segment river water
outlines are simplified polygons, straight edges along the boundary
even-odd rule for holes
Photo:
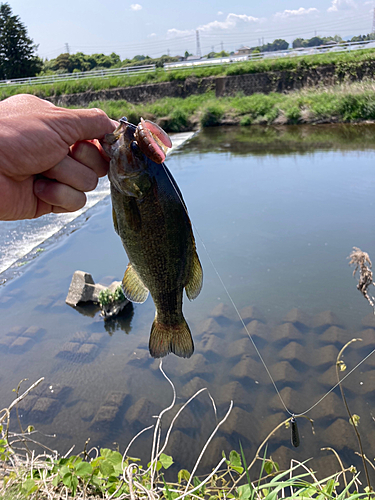
[[[355,463],[360,469],[355,440],[338,388],[314,406],[336,382],[335,365],[339,350],[352,338],[362,337],[345,351],[346,373],[374,348],[375,321],[372,309],[358,291],[347,258],[355,245],[375,257],[375,223],[373,218],[375,126],[339,126],[255,127],[206,129],[172,154],[167,162],[182,191],[194,226],[198,250],[204,270],[204,287],[199,297],[191,303],[185,299],[184,313],[194,335],[195,353],[188,361],[171,355],[163,360],[163,368],[177,389],[177,406],[166,416],[163,433],[173,413],[197,390],[206,386],[216,403],[219,421],[225,414],[232,399],[235,405],[227,421],[221,426],[203,458],[200,470],[207,472],[219,462],[222,450],[238,449],[241,440],[249,463],[260,443],[272,430],[288,416],[220,281],[218,273],[242,317],[281,394],[282,400],[292,413],[304,413],[314,421],[315,435],[308,420],[299,418],[301,445],[297,450],[290,445],[290,431],[282,427],[270,440],[268,452],[283,467],[292,458],[303,460],[314,457],[311,467],[326,474],[338,468],[331,454],[320,449],[327,446],[337,449],[346,466]],[[152,417],[171,403],[172,391],[159,369],[159,362],[149,357],[147,343],[154,312],[153,300],[129,308],[115,321],[104,323],[96,307],[71,308],[64,303],[72,275],[77,269],[90,272],[96,281],[105,284],[122,277],[128,261],[120,241],[112,228],[110,200],[108,196],[62,230],[60,238],[40,252],[34,252],[2,276],[8,278],[0,293],[0,398],[2,407],[12,402],[12,389],[26,376],[31,383],[43,375],[47,382],[19,407],[22,425],[33,424],[41,433],[38,440],[64,453],[74,444],[78,453],[89,436],[93,445],[118,446],[121,452],[136,433],[156,420]],[[171,454],[175,461],[170,473],[192,466],[217,422],[210,398],[204,392],[193,401],[177,421],[165,452]],[[375,457],[374,412],[375,357],[369,357],[343,384],[352,412],[358,414],[367,456]],[[145,433],[135,443],[129,454],[149,460],[152,435]],[[18,238],[22,238],[27,223],[13,223]],[[9,246],[0,225],[1,249]],[[46,229],[41,221],[41,234]]]

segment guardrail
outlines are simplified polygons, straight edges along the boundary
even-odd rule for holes
[[[306,47],[279,51],[255,53],[240,55],[235,55],[228,57],[209,59],[200,59],[189,61],[184,61],[173,63],[166,63],[163,68],[168,71],[175,69],[188,69],[195,66],[204,67],[215,66],[219,64],[229,64],[237,62],[252,60],[269,59],[283,57],[295,57],[303,55],[310,55],[329,52],[349,52],[353,50],[366,49],[375,48],[375,40],[360,42],[346,42],[334,44],[330,44],[313,47]],[[49,84],[64,81],[68,81],[95,78],[108,78],[112,76],[129,76],[156,71],[156,64],[151,65],[137,66],[79,72],[49,75],[37,77],[33,77],[9,80],[0,80],[0,87],[9,86]]]

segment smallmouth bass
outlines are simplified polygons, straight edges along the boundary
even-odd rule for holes
[[[150,292],[156,308],[156,315],[150,332],[149,347],[151,356],[158,358],[172,352],[178,356],[189,357],[193,354],[194,348],[191,332],[182,313],[183,289],[191,301],[198,296],[202,288],[203,274],[196,248],[190,220],[180,191],[168,168],[163,163],[165,156],[164,146],[171,146],[170,139],[156,124],[142,120],[137,127],[123,118],[115,131],[104,138],[102,146],[110,158],[109,178],[111,187],[114,226],[121,239],[129,260],[122,283],[125,296],[132,302],[143,303]]]

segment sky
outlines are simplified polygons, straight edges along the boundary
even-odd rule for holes
[[[234,51],[243,46],[254,46],[281,38],[291,43],[296,37],[309,38],[316,36],[340,35],[344,38],[370,33],[372,29],[375,0],[212,0],[208,2],[204,0],[112,0],[108,2],[97,0],[66,0],[59,2],[48,0],[7,0],[14,14],[18,15],[27,28],[29,35],[38,46],[38,56],[51,59],[66,51],[68,46],[70,52],[99,53],[109,54],[115,51],[122,59],[131,58],[138,54],[158,57],[164,54],[182,55],[186,52],[197,54],[197,41],[196,30],[199,30],[199,39],[202,56],[212,51]]]

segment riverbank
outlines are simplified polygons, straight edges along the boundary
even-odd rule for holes
[[[217,98],[214,92],[207,92],[201,95],[192,95],[186,98],[163,98],[151,103],[133,104],[123,100],[92,101],[87,107],[100,107],[112,118],[117,119],[122,116],[127,116],[130,122],[138,123],[141,116],[156,122],[168,132],[181,132],[206,127],[224,125],[237,125],[246,126],[256,124],[269,125],[344,123],[370,122],[375,120],[375,83],[369,79],[358,83],[348,83],[314,89],[303,89],[285,94],[273,92],[267,95],[258,93],[250,96],[245,96],[240,93],[234,96]]]

